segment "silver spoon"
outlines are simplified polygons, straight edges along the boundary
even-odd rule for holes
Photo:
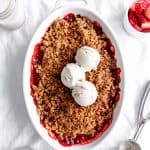
[[[138,117],[138,125],[135,133],[132,139],[130,139],[126,141],[121,144],[119,150],[141,150],[141,148],[139,144],[138,145],[137,140],[139,136],[140,135],[143,128],[145,124],[150,118],[150,111],[147,116],[144,117],[145,104],[150,97],[149,98],[150,94],[150,81],[149,81],[146,89],[144,93],[144,95],[142,99],[141,104],[139,108]]]

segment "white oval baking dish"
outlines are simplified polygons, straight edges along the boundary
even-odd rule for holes
[[[88,7],[84,6],[77,6],[69,5],[67,6],[59,7],[50,14],[48,18],[44,20],[35,33],[29,45],[25,59],[23,74],[23,89],[25,100],[26,107],[31,120],[34,126],[37,131],[46,142],[52,147],[59,150],[92,150],[97,150],[97,149],[100,145],[102,139],[106,138],[106,136],[111,130],[114,126],[117,120],[119,114],[119,110],[120,110],[123,97],[124,89],[124,75],[123,77],[124,71],[122,59],[120,52],[120,48],[118,42],[116,41],[120,40],[116,37],[108,23],[99,15],[93,10]],[[81,145],[68,147],[64,147],[57,142],[59,141],[54,140],[51,138],[49,136],[46,129],[40,124],[39,117],[37,113],[35,104],[34,104],[32,96],[30,94],[30,73],[31,58],[34,50],[34,46],[40,41],[41,41],[41,38],[44,34],[49,25],[58,17],[62,17],[70,12],[81,15],[86,16],[92,20],[94,21],[94,20],[98,21],[101,25],[103,29],[103,30],[111,40],[114,46],[115,46],[116,52],[115,57],[117,58],[117,62],[118,66],[122,69],[121,76],[121,82],[120,86],[121,90],[121,99],[117,106],[114,113],[113,120],[112,124],[111,125],[103,135],[94,142],[90,144],[85,145]]]

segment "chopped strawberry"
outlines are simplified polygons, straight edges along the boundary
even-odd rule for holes
[[[140,13],[144,12],[143,11],[143,9],[140,3],[136,3],[135,6],[135,12]]]
[[[129,20],[132,25],[135,24],[139,24],[139,22],[135,13],[130,10],[128,16]]]
[[[33,101],[35,105],[36,107],[37,105],[37,101],[34,97]]]
[[[139,31],[141,31],[140,25],[141,25],[140,21],[138,19],[136,14],[134,13],[136,12],[129,11],[129,15],[128,18],[129,16],[129,21],[134,28]]]
[[[110,47],[111,55],[114,56],[115,54],[115,47],[113,45]]]
[[[141,31],[146,32],[150,32],[150,28],[148,29],[144,29]]]
[[[146,10],[145,8],[144,14],[146,18],[150,20],[150,5]]]
[[[121,68],[118,67],[118,69],[117,67],[115,71],[116,75],[120,75],[121,71]]]
[[[138,1],[135,5],[135,10],[137,13],[141,13],[145,10],[143,9],[146,9],[147,5],[147,2],[145,1]]]
[[[142,32],[142,30],[138,25],[134,24],[134,28],[139,31]]]
[[[41,125],[45,128],[46,126],[45,122],[42,120],[40,120]]]
[[[120,99],[120,93],[118,92],[115,96],[115,100],[117,103]]]
[[[54,131],[50,131],[49,133],[48,131],[48,135],[53,139],[57,139],[57,136],[55,132]]]
[[[140,27],[131,20],[130,21],[131,25],[137,30],[141,32],[142,30]]]
[[[144,23],[141,25],[142,29],[147,30],[145,29],[150,29],[150,22],[145,22],[147,23]]]
[[[34,53],[32,57],[32,64],[34,65],[41,64],[43,56],[43,51],[41,51],[40,46],[42,46],[38,43],[39,44],[36,44],[34,49]]]
[[[142,14],[138,13],[136,13],[137,18],[139,21],[141,26],[142,22],[143,23],[147,22],[147,20]]]
[[[101,27],[99,23],[100,22],[94,21],[93,24],[94,27]]]
[[[72,13],[70,13],[68,14],[63,18],[69,22],[73,22],[75,19],[75,15]]]
[[[107,48],[108,52],[112,58],[113,56],[114,58],[115,52],[115,48],[110,39],[107,39]]]
[[[97,21],[94,21],[93,23],[93,27],[98,35],[102,33],[102,29],[100,25]]]

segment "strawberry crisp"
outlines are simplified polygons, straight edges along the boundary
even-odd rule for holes
[[[61,145],[65,146],[69,146],[79,144],[86,144],[91,142],[102,135],[105,130],[109,127],[112,121],[113,112],[120,97],[120,90],[119,86],[120,80],[120,75],[121,69],[117,66],[117,62],[115,58],[115,49],[110,40],[103,31],[99,23],[95,21],[94,22],[87,18],[87,17],[70,13],[63,18],[59,18],[52,23],[47,30],[41,40],[35,47],[31,63],[31,75],[30,79],[31,89],[31,93],[38,112],[41,124],[45,127],[49,135],[54,139],[58,140]],[[98,66],[97,70],[86,73],[86,79],[94,83],[98,92],[98,96],[96,102],[90,106],[84,107],[78,105],[74,100],[69,89],[62,84],[61,79],[61,72],[65,65],[76,61],[74,59],[77,49],[85,45],[97,49],[100,54],[101,58],[101,62]]]

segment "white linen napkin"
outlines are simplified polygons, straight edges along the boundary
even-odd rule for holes
[[[0,28],[0,97],[0,150],[52,150],[48,144],[42,139],[35,130],[29,119],[25,106],[22,90],[22,76],[23,64],[25,56],[26,51],[29,43],[35,31],[41,22],[47,17],[54,6],[55,0],[32,0],[28,1],[24,1],[24,7],[26,15],[26,21],[24,25],[18,30],[14,31],[9,31],[5,29]],[[109,23],[112,27],[118,38],[119,43],[121,47],[121,52],[123,59],[125,70],[125,91],[124,95],[122,108],[119,117],[115,126],[108,136],[101,142],[101,147],[97,149],[106,150],[117,150],[120,143],[124,140],[130,138],[135,128],[136,124],[137,111],[141,97],[143,93],[146,82],[150,79],[150,72],[149,68],[150,64],[150,39],[140,39],[132,37],[126,33],[122,25],[123,15],[125,8],[126,3],[127,5],[127,0],[122,1],[118,0],[95,0],[96,8],[100,15],[102,15]],[[149,145],[150,131],[150,123],[147,123],[139,140],[143,150],[149,150],[150,144]],[[87,0],[91,2],[93,0]]]

